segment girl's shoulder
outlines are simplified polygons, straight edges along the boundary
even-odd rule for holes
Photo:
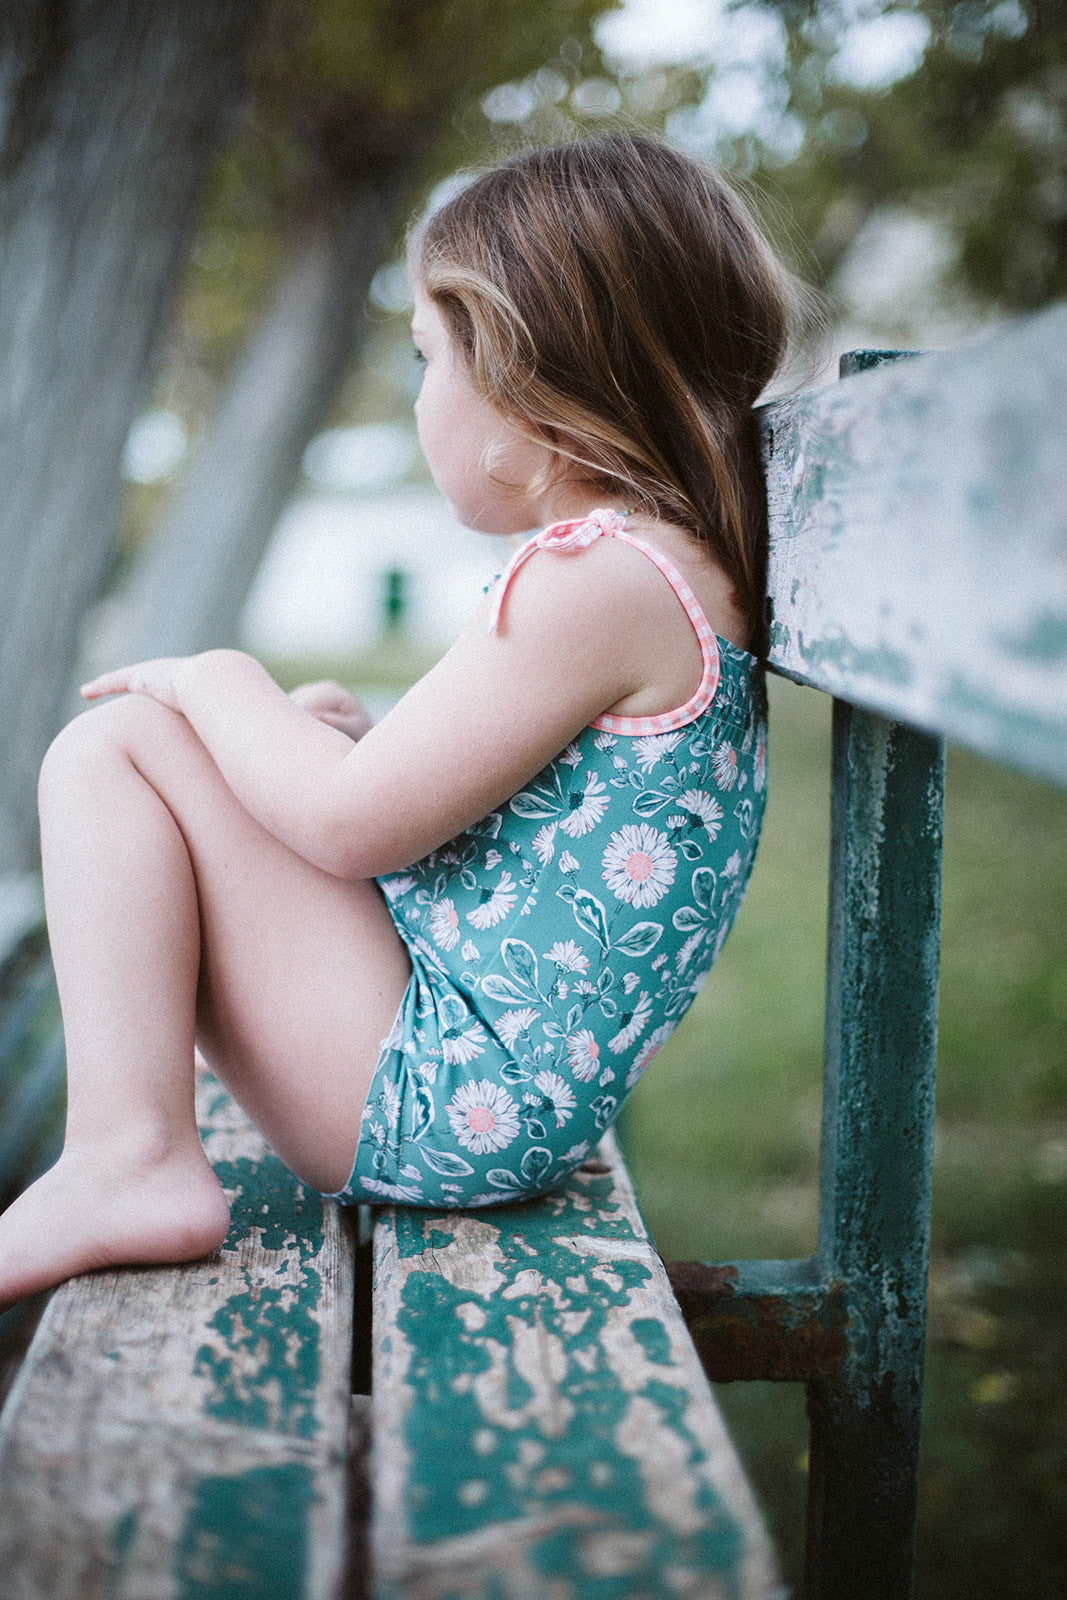
[[[635,514],[627,519],[627,532],[649,549],[662,555],[684,582],[714,634],[746,652],[750,641],[748,625],[736,602],[731,581],[710,550],[686,528]]]
[[[596,619],[610,628],[642,621],[659,635],[661,643],[668,643],[672,633],[687,636],[686,620],[677,607],[679,599],[691,618],[697,611],[714,633],[745,650],[748,644],[746,625],[734,601],[731,583],[710,552],[687,530],[647,517],[596,510],[577,522],[553,525],[530,537],[518,550],[492,590],[495,616],[500,617],[520,570],[525,571],[521,583],[531,601],[536,599],[555,616],[588,623]],[[606,524],[606,537],[595,531],[598,524]]]
[[[578,673],[608,667],[618,690],[603,709],[608,717],[643,721],[684,707],[718,678],[716,634],[740,644],[738,623],[725,579],[688,533],[658,524],[630,527],[638,521],[612,511],[596,512],[570,523],[554,524],[522,545],[491,594],[491,631],[526,632],[557,660],[569,659]]]

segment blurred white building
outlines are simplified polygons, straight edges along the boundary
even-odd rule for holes
[[[308,493],[297,498],[282,519],[247,602],[242,623],[243,643],[253,654],[294,659],[341,655],[365,648],[383,631],[387,595],[397,587],[391,574],[403,573],[404,627],[414,640],[432,648],[444,648],[456,637],[476,605],[484,587],[506,564],[511,551],[505,541],[466,530],[456,522],[443,498],[432,487],[406,484],[372,494]]]

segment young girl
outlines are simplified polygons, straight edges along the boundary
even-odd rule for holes
[[[65,1027],[69,1082],[66,1140],[60,1160],[0,1218],[0,1303],[103,1264],[186,1261],[219,1248],[227,1232],[228,1204],[198,1140],[193,1103],[194,1045],[301,1179],[342,1199],[472,1208],[547,1191],[584,1159],[697,992],[737,912],[757,844],[765,787],[764,696],[759,661],[764,585],[764,525],[751,406],[779,365],[786,339],[787,280],[732,190],[709,167],[647,136],[618,133],[525,154],[474,182],[424,223],[413,242],[414,338],[426,368],[415,415],[434,478],[464,524],[500,536],[542,528],[517,551],[452,650],[376,727],[336,684],[315,684],[287,697],[252,658],[227,650],[138,664],[87,684],[86,699],[120,696],[70,723],[45,758],[40,791],[46,906]]]

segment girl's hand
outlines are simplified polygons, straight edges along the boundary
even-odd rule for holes
[[[359,700],[335,681],[323,680],[301,686],[291,692],[290,699],[315,718],[337,729],[357,743],[373,725],[373,719]]]
[[[103,674],[81,687],[80,693],[83,698],[90,701],[110,695],[126,693],[143,693],[175,711],[180,711],[179,694],[180,682],[190,658],[186,657],[156,659],[134,664]]]

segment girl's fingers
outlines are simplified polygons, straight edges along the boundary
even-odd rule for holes
[[[80,687],[79,693],[86,701],[121,692],[128,692],[130,686],[127,675],[121,672],[111,672],[99,676]]]
[[[359,703],[351,693],[338,683],[328,680],[319,680],[299,687],[290,692],[290,698],[298,705],[314,714],[326,712],[345,714],[361,710]]]
[[[363,708],[359,707],[357,711],[348,713],[325,710],[315,710],[310,712],[316,719],[337,729],[356,742],[373,726],[372,720]]]
[[[108,695],[136,692],[144,693],[177,710],[176,671],[181,662],[175,658],[161,658],[131,665],[100,675],[81,687],[80,693],[85,700],[94,700]]]

